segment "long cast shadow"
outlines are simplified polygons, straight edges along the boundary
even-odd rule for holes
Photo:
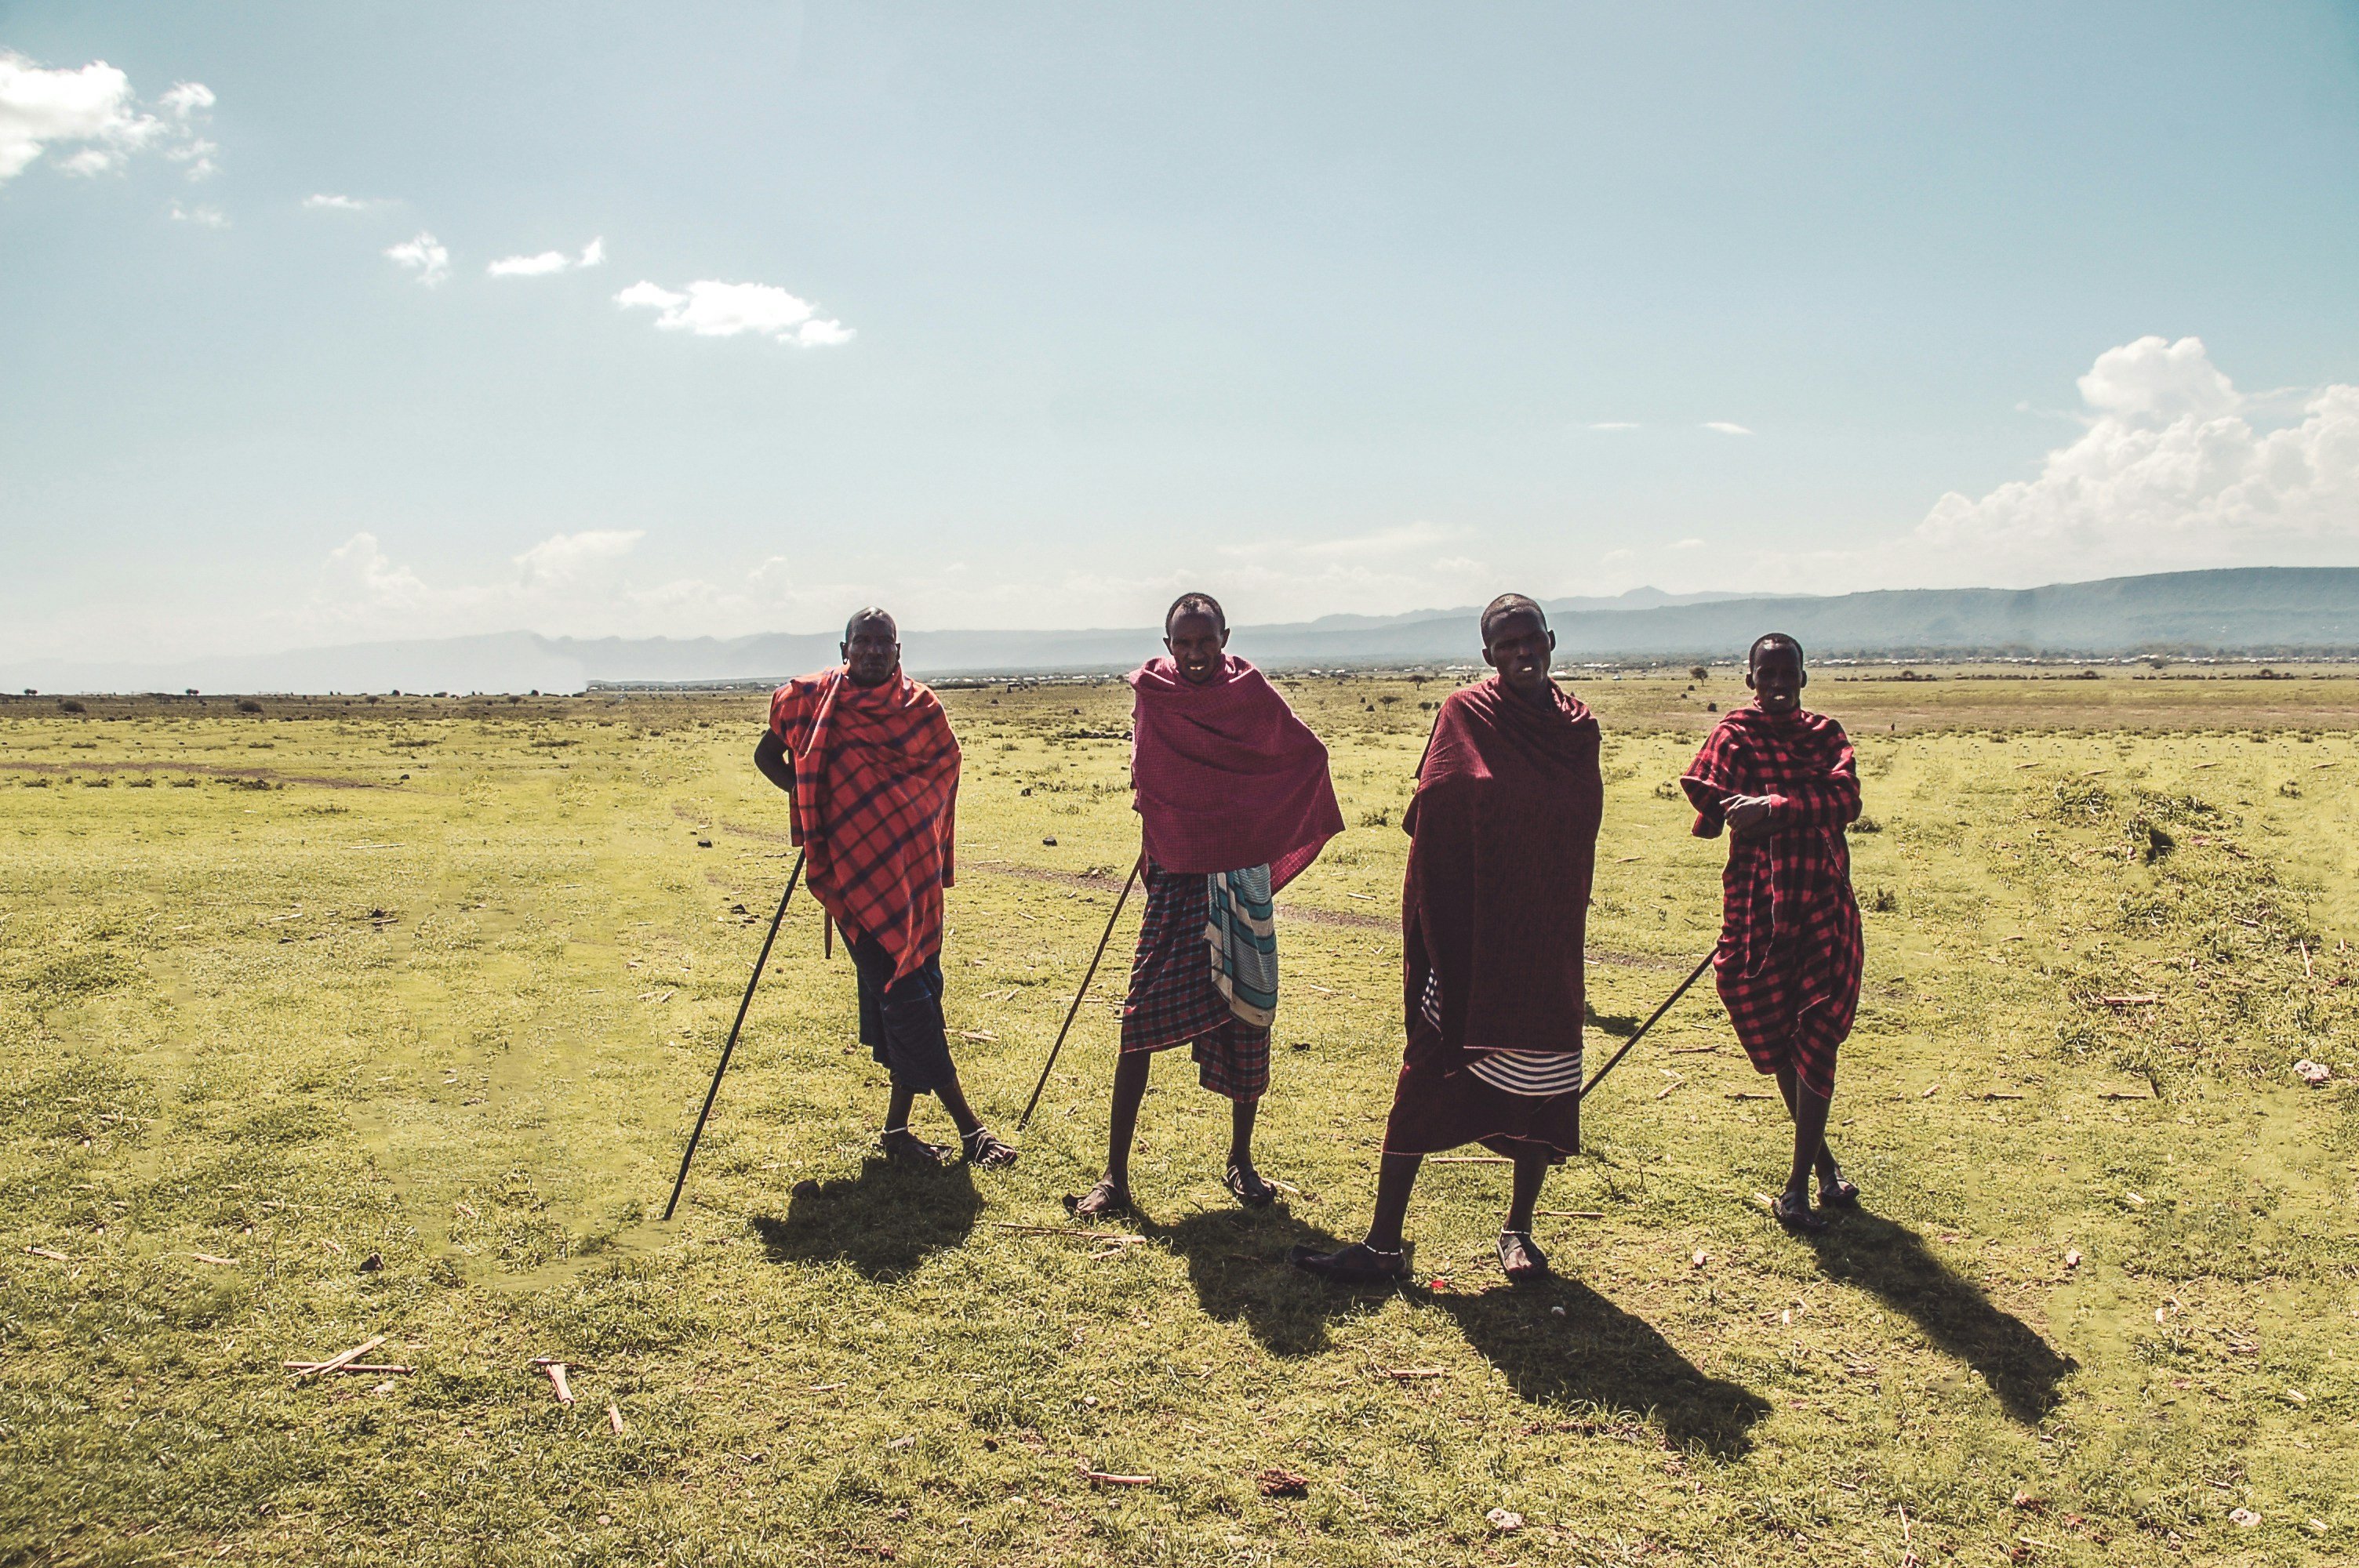
[[[2077,1362],[2055,1350],[2027,1325],[1993,1303],[1981,1287],[1956,1272],[1934,1254],[1917,1232],[1882,1217],[1863,1210],[1809,1239],[1823,1273],[1831,1280],[1866,1290],[1910,1318],[1939,1348],[1970,1366],[1985,1380],[2012,1419],[2034,1425],[2059,1404],[2060,1381],[2077,1368]]]
[[[1392,1292],[1389,1288],[1357,1294],[1331,1287],[1291,1268],[1284,1259],[1294,1244],[1331,1252],[1344,1244],[1341,1238],[1298,1219],[1282,1205],[1257,1215],[1239,1210],[1195,1213],[1168,1227],[1141,1217],[1132,1221],[1138,1233],[1182,1256],[1202,1311],[1222,1322],[1242,1323],[1256,1340],[1273,1354],[1296,1358],[1328,1349],[1330,1324],[1375,1308]]]
[[[866,1279],[883,1281],[904,1275],[934,1252],[962,1246],[973,1230],[984,1203],[963,1162],[936,1172],[902,1170],[879,1158],[869,1158],[855,1177],[798,1184],[784,1218],[759,1215],[750,1221],[772,1262],[848,1262]]]
[[[1530,1402],[1614,1416],[1633,1415],[1658,1424],[1674,1447],[1699,1446],[1722,1458],[1740,1458],[1753,1448],[1751,1431],[1772,1409],[1767,1399],[1741,1385],[1709,1376],[1680,1354],[1651,1325],[1577,1281],[1558,1276],[1539,1285],[1495,1288],[1475,1295],[1437,1294],[1430,1301],[1456,1320],[1469,1343],[1504,1374],[1518,1396]]]

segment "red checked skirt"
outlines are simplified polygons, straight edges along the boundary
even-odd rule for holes
[[[1145,871],[1147,898],[1123,1016],[1121,1048],[1124,1053],[1155,1051],[1190,1043],[1202,1088],[1237,1101],[1256,1101],[1266,1092],[1270,1070],[1270,1033],[1239,1021],[1213,980],[1205,930],[1209,909],[1205,874],[1169,872],[1149,862]]]

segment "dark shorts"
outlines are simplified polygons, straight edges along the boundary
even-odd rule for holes
[[[940,1002],[944,981],[938,954],[912,973],[895,982],[893,959],[875,939],[847,935],[847,946],[857,971],[861,1043],[869,1046],[875,1061],[887,1069],[894,1088],[919,1094],[933,1093],[955,1078]]]

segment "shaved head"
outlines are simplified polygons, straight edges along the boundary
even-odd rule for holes
[[[1543,630],[1547,627],[1545,613],[1534,599],[1519,593],[1506,593],[1495,598],[1484,610],[1481,618],[1481,631],[1485,646],[1491,643],[1495,628],[1501,620],[1519,612],[1527,612],[1536,618]]]
[[[844,641],[851,642],[864,624],[881,623],[897,641],[897,623],[890,613],[879,607],[870,606],[855,611],[847,622],[844,633]]]
[[[1804,663],[1803,648],[1798,640],[1789,634],[1773,632],[1757,638],[1748,652],[1747,670],[1756,667],[1764,655],[1773,650],[1783,650],[1790,653],[1798,665]]]
[[[1209,618],[1223,633],[1227,631],[1224,611],[1218,601],[1209,594],[1193,591],[1183,594],[1174,601],[1167,611],[1165,625],[1168,637],[1175,622],[1184,615],[1200,615]]]

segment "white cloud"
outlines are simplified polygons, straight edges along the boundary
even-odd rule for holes
[[[665,330],[682,330],[703,337],[729,337],[752,333],[806,347],[831,346],[850,341],[854,333],[839,321],[816,316],[814,305],[776,287],[759,284],[729,284],[708,280],[690,283],[685,293],[669,290],[644,279],[614,295],[614,302],[624,308],[643,308],[658,310],[656,325]]]
[[[1593,423],[1586,427],[1591,430],[1603,432],[1625,432],[1637,429],[1641,427],[1636,422],[1609,421]]]
[[[486,270],[490,276],[535,276],[564,272],[570,265],[570,258],[562,252],[549,251],[532,256],[518,255],[497,259],[489,264]]]
[[[1723,421],[1708,421],[1701,425],[1702,428],[1723,434],[1734,436],[1751,436],[1756,432],[1739,424]]]
[[[185,207],[179,200],[169,202],[168,211],[171,219],[213,229],[224,229],[231,225],[227,216],[220,208],[210,205]]]
[[[322,567],[318,598],[327,607],[348,611],[392,610],[404,611],[418,608],[431,597],[427,586],[408,568],[397,566],[381,549],[375,535],[361,531],[330,554]]]
[[[629,554],[645,535],[644,530],[591,530],[571,535],[555,535],[514,557],[519,584],[527,588],[542,588],[578,580],[596,568]]]
[[[1948,554],[1951,574],[2017,582],[2255,562],[2267,557],[2316,562],[2323,546],[2343,558],[2359,551],[2359,386],[2337,384],[2314,391],[2300,404],[2299,420],[2263,429],[2251,417],[2259,411],[2210,360],[2201,339],[2151,336],[2104,352],[2078,384],[2088,409],[2080,438],[2048,454],[2037,477],[2007,483],[1976,500],[1953,492],[1941,497],[1904,548],[1919,564],[1928,551]]]
[[[1704,547],[1706,543],[1702,538],[1688,537],[1676,541],[1670,547],[1674,549],[1684,550],[1699,549]]]
[[[388,247],[384,254],[402,267],[415,271],[420,283],[429,287],[438,286],[450,276],[450,252],[429,232],[422,231],[411,240]]]
[[[487,266],[487,275],[496,277],[524,277],[548,276],[575,269],[598,266],[604,262],[604,249],[602,238],[593,238],[583,249],[578,260],[554,250],[533,255],[516,255],[495,260]]]
[[[365,211],[391,204],[387,199],[365,199],[333,193],[316,193],[305,198],[301,204],[304,209],[317,211]]]
[[[140,111],[126,74],[101,60],[72,70],[47,70],[16,54],[0,50],[0,182],[16,177],[48,150],[57,149],[57,166],[69,174],[93,176],[120,169],[133,154],[161,144],[171,158],[187,164],[190,178],[200,178],[212,172],[215,145],[201,137],[196,123],[215,102],[215,94],[200,83],[185,82],[169,89],[158,102],[163,117]]]

